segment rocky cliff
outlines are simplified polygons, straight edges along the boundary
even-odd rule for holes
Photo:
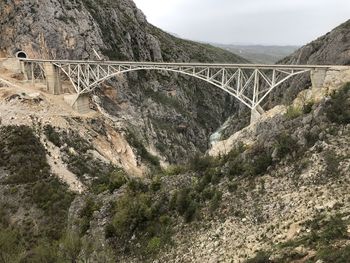
[[[294,64],[327,65],[350,65],[350,20],[335,28],[330,32],[323,36],[302,47],[291,55],[277,62],[277,64]],[[308,73],[303,76],[300,76],[284,84],[275,92],[273,94],[268,104],[273,105],[277,104],[281,101],[290,103],[302,89],[305,89],[311,86],[311,81]]]
[[[1,30],[0,43],[0,55],[10,56],[19,50],[25,51],[29,57],[65,59],[98,59],[95,50],[100,57],[112,60],[147,61],[210,62],[246,62],[245,60],[231,53],[212,46],[178,39],[149,24],[144,15],[131,0],[116,1],[100,0],[58,1],[0,1]],[[173,74],[153,72],[134,72],[108,82],[96,92],[99,96],[100,105],[111,115],[124,121],[125,127],[145,145],[147,149],[167,163],[182,161],[197,152],[203,152],[207,149],[209,135],[239,106],[234,100],[217,89],[201,81]]]

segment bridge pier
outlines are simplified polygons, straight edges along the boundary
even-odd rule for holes
[[[326,69],[316,69],[312,70],[310,75],[312,84],[312,89],[318,89],[322,88],[326,77],[327,71]]]
[[[257,121],[261,116],[264,112],[264,111],[261,106],[257,105],[254,109],[251,110],[251,114],[250,123],[251,124]]]
[[[53,64],[49,62],[45,62],[44,64],[43,62],[43,66],[46,78],[47,91],[52,94],[57,95],[62,94],[62,86],[60,78],[60,69],[56,66]]]
[[[90,112],[91,111],[90,106],[90,98],[89,94],[75,94],[71,95],[68,95],[64,96],[64,100],[76,111],[81,114],[86,114]]]

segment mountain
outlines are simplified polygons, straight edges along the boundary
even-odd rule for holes
[[[111,60],[185,62],[247,62],[243,58],[213,46],[179,39],[149,24],[144,15],[131,0],[125,1],[91,0],[69,1],[26,1],[1,1],[0,6],[1,27],[0,46],[0,56],[10,56],[19,50],[24,50],[31,58],[82,59],[97,59],[95,51],[101,56]],[[124,121],[125,128],[142,142],[147,149],[167,164],[186,160],[197,152],[207,151],[209,135],[240,106],[233,98],[210,85],[190,77],[167,73],[141,71],[127,74],[120,81],[114,80],[105,83],[104,87],[97,90],[103,107],[107,113]],[[175,132],[182,129],[181,133]]]
[[[262,45],[246,45],[224,44],[212,44],[221,48],[229,51],[233,53],[238,54],[248,60],[254,63],[261,64],[274,64],[278,61],[295,52],[299,47],[297,46],[276,46],[270,45],[272,46]]]
[[[22,75],[2,68],[2,58],[0,64],[0,262],[274,262],[347,262],[350,254],[349,232],[350,164],[349,152],[350,128],[350,68],[331,69],[321,90],[304,89],[290,105],[277,105],[253,125],[229,134],[227,140],[219,142],[210,148],[206,145],[211,131],[239,108],[230,98],[202,83],[175,75],[140,72],[121,77],[106,83],[92,94],[91,104],[94,111],[84,115],[75,112],[64,101],[63,95],[52,95],[45,92],[45,83],[24,81]],[[0,47],[5,56],[21,48],[33,57],[82,58],[94,58],[93,48],[101,55],[123,59],[178,61],[246,61],[236,56],[211,46],[177,39],[148,24],[133,3],[127,0],[65,1],[4,1],[0,3],[1,25]],[[198,150],[207,151],[207,155],[195,154]]]
[[[279,64],[294,64],[327,65],[350,65],[350,19],[348,21],[340,25],[325,35],[320,37],[314,41],[302,47],[289,56],[277,62]],[[281,99],[287,103],[293,100],[300,91],[311,86],[311,81],[308,74],[297,78],[294,78],[290,81],[282,85],[277,91],[273,93],[272,101],[280,101]]]

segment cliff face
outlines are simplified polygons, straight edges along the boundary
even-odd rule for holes
[[[31,57],[65,59],[98,59],[95,51],[102,57],[112,60],[151,61],[175,61],[188,62],[192,61],[211,62],[245,62],[245,60],[233,54],[211,46],[183,40],[174,37],[149,24],[144,15],[131,0],[110,1],[106,0],[50,1],[1,1],[0,6],[1,28],[0,45],[0,54],[4,56],[12,55],[18,50],[24,50]],[[111,115],[124,121],[125,127],[146,145],[147,149],[167,162],[184,161],[196,152],[206,150],[209,136],[238,106],[234,99],[202,81],[169,73],[147,72],[142,71],[128,74],[117,80],[108,81],[101,89],[97,90],[101,106]]]

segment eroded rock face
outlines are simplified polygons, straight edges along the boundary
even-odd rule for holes
[[[208,45],[178,39],[149,24],[144,15],[131,0],[69,0],[35,1],[26,0],[22,1],[1,1],[0,6],[1,29],[0,44],[0,56],[12,56],[17,50],[24,50],[31,58],[82,59],[98,59],[95,51],[103,58],[111,60],[154,61],[169,61],[188,62],[192,61],[211,62],[245,62],[245,60],[233,54]],[[206,151],[210,134],[236,110],[237,106],[235,100],[216,88],[202,81],[171,73],[147,72],[140,71],[131,73],[108,82],[109,89],[102,88],[97,91],[101,99],[102,105],[110,114],[124,121],[126,126],[133,130],[149,150],[161,157],[164,162],[186,161],[195,151]]]

